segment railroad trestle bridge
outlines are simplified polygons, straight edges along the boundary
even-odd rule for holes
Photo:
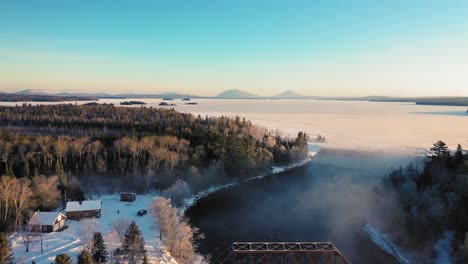
[[[219,264],[225,263],[242,264],[352,264],[331,242],[235,242],[230,249],[227,250],[212,263]]]

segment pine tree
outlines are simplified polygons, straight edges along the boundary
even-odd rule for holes
[[[60,254],[56,256],[55,260],[55,264],[72,264],[72,260],[70,256],[66,254]]]
[[[146,252],[144,248],[145,243],[140,230],[134,220],[130,225],[127,229],[125,235],[124,242],[123,246],[124,250],[128,256],[129,260],[133,262],[142,260],[146,254]]]
[[[455,161],[458,166],[462,164],[464,159],[464,156],[462,151],[463,151],[461,146],[462,145],[458,144],[456,153],[455,154]]]
[[[78,255],[77,262],[77,264],[93,264],[93,258],[91,254],[88,251],[84,250]]]
[[[430,150],[434,152],[436,157],[440,159],[444,159],[445,158],[450,157],[450,152],[445,142],[439,140],[439,141],[436,142]]]
[[[13,263],[13,255],[11,252],[11,248],[8,242],[6,235],[2,233],[0,233],[0,264]]]
[[[93,237],[92,248],[92,253],[93,259],[95,263],[105,263],[107,260],[108,253],[101,233],[100,232],[96,232]]]

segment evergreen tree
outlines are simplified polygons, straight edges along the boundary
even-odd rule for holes
[[[60,254],[56,256],[55,260],[55,264],[72,264],[72,260],[71,257],[67,254]]]
[[[430,150],[434,152],[436,158],[443,159],[450,157],[450,152],[445,142],[439,140],[439,141],[436,142]]]
[[[6,235],[2,233],[0,233],[0,264],[13,263],[13,255],[11,252],[11,248],[8,242]]]
[[[225,170],[229,175],[236,176],[244,176],[253,170],[256,166],[255,156],[256,154],[255,145],[255,141],[251,139],[246,137],[241,137],[233,136],[228,139],[227,144],[226,151],[227,153],[225,161],[224,159]]]
[[[100,232],[96,232],[93,237],[92,248],[92,256],[95,263],[105,263],[107,260],[108,253],[101,233]]]
[[[128,256],[129,260],[133,262],[142,260],[146,254],[146,252],[144,248],[145,243],[140,230],[134,220],[127,229],[125,235],[123,247],[124,250]]]
[[[77,262],[77,264],[93,264],[93,258],[91,254],[88,251],[84,250],[78,255]]]
[[[455,154],[455,161],[458,166],[462,164],[464,159],[464,154],[463,156],[462,148],[460,144],[458,144],[456,153]]]

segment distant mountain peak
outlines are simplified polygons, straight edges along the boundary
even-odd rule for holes
[[[282,93],[272,97],[277,98],[300,98],[305,96],[303,95],[298,93],[292,90],[287,90]]]
[[[236,89],[232,89],[223,92],[216,96],[216,98],[235,99],[247,99],[258,98],[262,98],[261,96],[253,94],[249,92],[242,90]]]
[[[24,89],[26,90],[22,90],[15,93],[17,94],[21,94],[38,95],[47,95],[47,93],[41,90],[37,89]]]

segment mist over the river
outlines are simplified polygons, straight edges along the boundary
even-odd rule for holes
[[[364,228],[369,221],[378,221],[377,212],[374,204],[375,200],[374,187],[378,186],[383,176],[392,169],[408,163],[408,155],[393,153],[345,151],[337,150],[322,150],[309,165],[279,174],[217,192],[201,200],[186,212],[193,224],[206,234],[206,239],[201,241],[200,249],[205,253],[215,256],[233,241],[331,241],[356,263],[375,263],[376,259],[383,263],[392,263],[394,259],[375,245],[370,239]],[[389,209],[393,202],[389,201]]]

